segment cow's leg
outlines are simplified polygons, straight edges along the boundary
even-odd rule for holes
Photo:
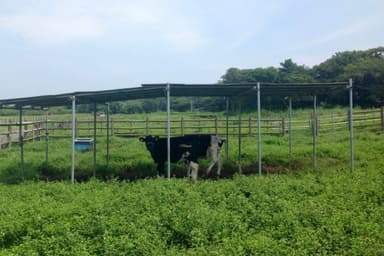
[[[214,147],[212,146],[210,147],[209,147],[207,151],[207,156],[212,159],[211,160],[209,167],[207,169],[206,174],[208,175],[211,171],[211,170],[218,160],[218,147]]]
[[[206,173],[208,175],[215,164],[217,163],[218,167],[217,168],[217,176],[220,176],[221,174],[222,163],[220,151],[220,147],[218,146],[212,146],[207,150],[207,154],[211,159],[211,161]]]
[[[217,171],[217,175],[219,178],[221,174],[222,162],[220,151],[220,149],[218,150],[217,159],[218,168]]]
[[[190,161],[188,165],[188,167],[191,173],[191,177],[193,181],[196,181],[198,177],[198,173],[199,165],[196,163],[192,161]]]
[[[191,174],[191,164],[189,163],[191,163],[190,161],[187,165],[187,177],[190,178]]]

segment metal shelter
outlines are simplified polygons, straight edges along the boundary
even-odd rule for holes
[[[215,84],[188,84],[172,83],[144,84],[138,87],[110,90],[77,92],[53,95],[7,99],[0,100],[0,108],[15,109],[19,110],[19,136],[21,160],[20,165],[22,176],[24,172],[24,154],[22,132],[21,133],[23,109],[44,109],[55,106],[72,106],[72,154],[71,181],[74,182],[75,168],[75,128],[76,104],[94,104],[94,127],[96,124],[96,105],[118,101],[162,97],[166,97],[167,103],[167,148],[168,162],[170,162],[170,131],[171,127],[170,106],[170,101],[171,97],[187,96],[200,96],[227,97],[255,96],[257,103],[258,150],[258,173],[262,175],[262,165],[261,124],[260,125],[261,113],[261,96],[275,96],[273,95],[288,97],[289,101],[289,116],[291,120],[292,102],[292,96],[313,96],[314,108],[316,114],[317,98],[318,93],[325,93],[331,90],[342,90],[349,91],[349,105],[350,156],[351,172],[354,168],[353,124],[353,117],[352,80],[345,82],[321,83],[242,83],[223,84],[221,83]],[[316,136],[313,136],[313,167],[316,168]],[[107,134],[107,158],[109,158],[109,131]],[[96,150],[94,150],[93,161],[96,167]],[[94,129],[94,144],[96,148],[96,129]],[[170,177],[170,165],[168,164],[167,176]],[[107,111],[107,127],[109,124],[109,111]],[[228,100],[226,113],[228,117]],[[48,151],[48,138],[46,138],[47,144]],[[290,141],[290,153],[291,151],[291,139]]]

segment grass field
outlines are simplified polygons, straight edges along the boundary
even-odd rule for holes
[[[244,138],[242,142],[242,162],[245,175],[238,175],[237,137],[229,140],[229,160],[224,162],[224,176],[231,177],[217,180],[203,178],[194,183],[185,178],[159,179],[154,178],[138,179],[134,178],[156,175],[155,167],[144,145],[136,138],[112,138],[110,166],[106,166],[105,139],[99,139],[98,146],[97,177],[102,178],[82,182],[93,175],[92,152],[76,153],[76,184],[72,185],[68,181],[70,173],[70,142],[67,138],[50,141],[50,154],[48,164],[44,163],[45,155],[44,141],[25,144],[25,181],[21,182],[19,167],[19,149],[15,147],[0,151],[0,255],[259,255],[384,255],[384,185],[383,134],[379,132],[360,131],[355,134],[356,169],[352,174],[349,170],[349,144],[348,131],[331,134],[321,134],[318,138],[318,169],[312,170],[312,139],[310,134],[294,134],[292,160],[288,154],[288,137],[263,136],[263,168],[266,175],[257,176],[257,144],[255,138]],[[173,166],[172,173],[180,178],[184,175],[182,166]],[[65,180],[48,182],[40,180]],[[203,160],[202,168],[208,164]],[[13,186],[6,183],[20,183]]]
[[[110,159],[108,167],[106,160],[106,138],[99,138],[97,142],[97,157],[96,176],[103,179],[112,177],[133,179],[151,176],[156,176],[156,167],[145,146],[138,138],[126,138],[112,137],[110,145]],[[46,141],[36,141],[25,144],[25,165],[24,180],[68,180],[70,176],[71,162],[71,139],[54,139],[49,142],[49,151],[48,162],[45,163]],[[292,160],[289,156],[288,136],[263,136],[262,140],[263,156],[263,167],[266,172],[277,172],[298,171],[312,166],[312,136],[307,132],[293,135],[293,151]],[[317,160],[319,168],[349,168],[349,136],[348,132],[343,131],[331,134],[322,134],[317,137]],[[22,180],[20,169],[20,149],[16,145],[10,149],[0,150],[0,182],[11,183],[17,183]],[[257,137],[244,137],[241,142],[241,160],[242,168],[245,173],[257,173]],[[75,178],[82,182],[93,176],[93,151],[87,152],[76,152]],[[238,138],[229,137],[229,159],[224,161],[223,170],[224,177],[229,177],[238,171],[239,160],[238,151]],[[356,134],[357,152],[359,151],[358,144],[365,142],[365,137],[378,137],[371,140],[380,140],[382,135],[369,132],[361,132]],[[185,175],[183,171],[183,166],[177,165],[172,165],[172,173],[178,177]],[[208,161],[201,159],[201,170],[207,167]],[[222,158],[225,158],[225,145],[222,149]],[[357,161],[359,156],[357,153]]]

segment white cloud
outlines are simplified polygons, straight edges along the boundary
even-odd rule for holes
[[[206,41],[198,32],[191,30],[173,30],[175,31],[170,30],[165,33],[164,38],[172,49],[178,52],[188,52],[192,50],[200,47],[204,45]]]
[[[139,1],[134,1],[112,4],[105,10],[113,26],[118,26],[132,28],[140,28],[140,33],[136,34],[139,38],[142,34],[146,38],[152,38],[153,42],[158,42],[154,45],[161,43],[167,45],[172,50],[178,52],[189,52],[203,46],[206,40],[203,35],[202,29],[197,22],[197,18],[186,14],[173,0],[164,0],[160,1],[152,0],[143,0]]]
[[[152,25],[160,22],[162,14],[162,10],[158,6],[143,2],[137,2],[131,1],[129,2],[113,4],[104,8],[104,12],[110,19],[122,22],[127,22],[133,25]]]
[[[43,0],[30,5],[14,5],[11,15],[0,16],[0,29],[10,31],[35,44],[54,46],[72,42],[99,39],[104,36],[109,37],[115,33],[123,32],[118,37],[124,37],[131,42],[139,45],[140,41],[149,39],[156,42],[167,45],[178,52],[192,50],[202,46],[204,41],[203,34],[194,17],[185,13],[177,1],[169,0],[135,0],[125,1],[121,0],[101,1],[81,0],[51,1]],[[135,33],[133,37],[131,31]]]
[[[69,41],[84,40],[96,38],[101,34],[103,29],[98,20],[90,16],[49,16],[28,15],[24,16],[12,16],[0,17],[0,27],[11,31],[20,35],[24,38],[40,45],[52,45],[64,43]]]

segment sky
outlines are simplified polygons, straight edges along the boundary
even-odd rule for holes
[[[0,99],[4,99],[82,91],[104,90],[137,87],[144,83],[216,83],[229,68],[278,67],[281,62],[290,58],[296,63],[311,67],[324,61],[337,52],[349,50],[364,50],[384,45],[384,0],[324,0],[320,1],[300,0],[89,0],[0,0]]]

